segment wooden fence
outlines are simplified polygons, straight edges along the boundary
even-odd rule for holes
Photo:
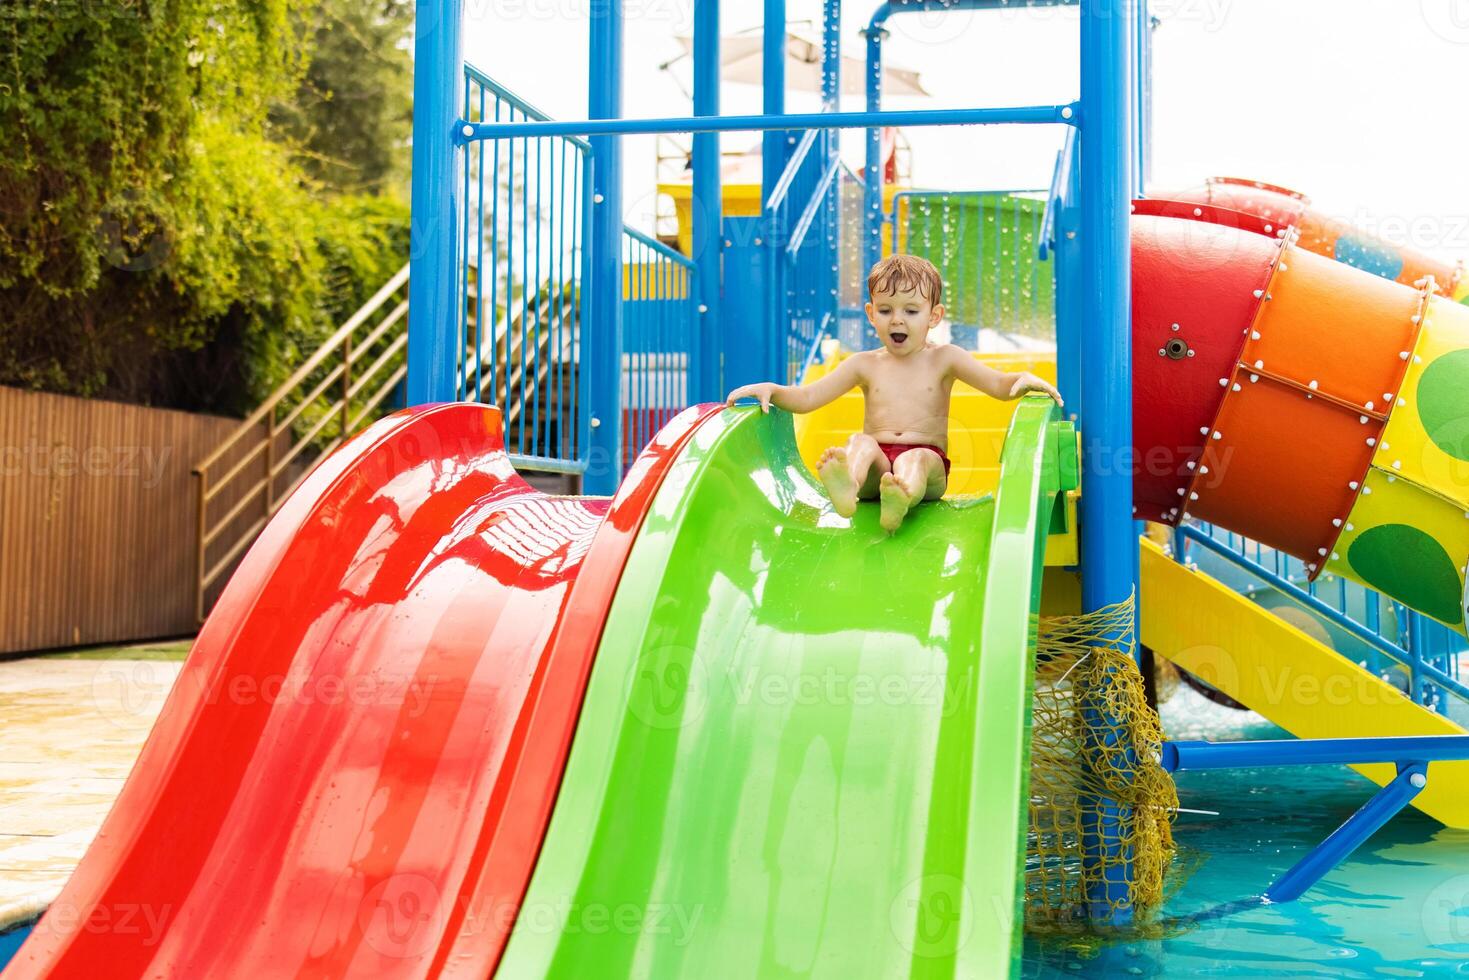
[[[184,635],[195,631],[196,523],[193,466],[239,426],[239,420],[0,388],[0,653]]]

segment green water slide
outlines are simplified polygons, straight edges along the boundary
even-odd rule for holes
[[[727,409],[701,426],[661,487],[633,550],[609,615],[547,837],[498,976],[505,977],[1001,977],[1016,968],[1020,943],[1030,701],[1042,550],[1058,489],[1075,478],[1075,438],[1044,398],[1026,398],[1009,430],[996,494],[924,505],[893,538],[878,528],[876,505],[863,505],[852,521],[839,517],[798,456],[789,414]]]

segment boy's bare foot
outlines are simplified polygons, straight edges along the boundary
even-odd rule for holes
[[[857,488],[850,474],[846,451],[840,447],[834,447],[826,450],[820,459],[818,467],[818,474],[832,501],[834,509],[841,516],[849,518],[855,514],[857,505]]]
[[[882,475],[879,484],[880,510],[880,525],[890,534],[894,533],[902,523],[911,505],[912,496],[894,474],[890,472]]]

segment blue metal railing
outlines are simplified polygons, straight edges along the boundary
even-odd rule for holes
[[[1341,634],[1341,639],[1358,644],[1357,650],[1343,650],[1376,675],[1395,683],[1417,702],[1446,715],[1455,713],[1461,721],[1469,704],[1469,688],[1462,680],[1460,659],[1467,646],[1464,636],[1367,588],[1329,574],[1311,583],[1305,564],[1292,556],[1206,523],[1192,521],[1175,530],[1174,558],[1188,563],[1191,543],[1224,567],[1205,569],[1242,593],[1259,594],[1262,587],[1275,591]]]
[[[770,320],[777,332],[771,375],[794,384],[816,353],[822,339],[838,332],[841,296],[837,284],[839,267],[841,164],[834,151],[836,134],[828,130],[808,130],[796,147],[763,207],[769,276]]]
[[[1077,149],[1077,135],[1075,129],[1067,129],[1062,146],[1058,149],[1051,182],[1046,194],[1041,233],[1036,252],[1039,261],[1047,261],[1054,246],[1060,210],[1066,205],[1074,169]]]
[[[978,349],[981,330],[991,330],[1003,335],[1049,340],[1055,337],[1055,283],[1053,266],[1038,260],[1040,242],[1044,241],[1045,190],[1019,189],[957,192],[933,191],[902,191],[893,196],[892,208],[883,218],[892,230],[894,250],[928,258],[944,276],[944,302],[952,331],[952,341],[968,349]]]
[[[458,344],[456,350],[456,398],[497,404],[503,411],[506,449],[518,468],[581,473],[587,465],[588,417],[584,411],[586,379],[580,369],[587,280],[584,218],[589,213],[591,145],[573,136],[485,139],[466,148],[460,170],[461,232],[459,275],[465,298],[458,308]],[[550,117],[467,63],[463,80],[466,117],[473,122],[545,121]]]
[[[625,469],[662,426],[689,404],[698,297],[696,266],[692,261],[645,234],[625,228],[623,234],[623,361],[621,399],[623,410],[623,451]]]
[[[588,316],[587,219],[592,207],[592,145],[576,136],[555,135],[481,139],[467,145],[461,170],[463,231],[460,275],[467,300],[458,308],[460,347],[456,367],[456,397],[498,404],[504,412],[506,447],[517,468],[584,473],[589,461],[591,414],[587,407],[590,372],[582,370],[582,327]],[[697,272],[692,261],[642,233],[624,228],[622,236],[622,366],[619,399],[623,466],[628,465],[664,423],[689,404],[697,317]],[[466,116],[471,123],[545,122],[550,117],[468,64],[464,72]]]

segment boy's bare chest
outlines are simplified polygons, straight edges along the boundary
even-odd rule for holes
[[[952,380],[936,365],[886,365],[887,369],[872,372],[866,380],[866,398],[872,404],[896,407],[904,403],[913,403],[930,406],[947,403],[952,386]]]

